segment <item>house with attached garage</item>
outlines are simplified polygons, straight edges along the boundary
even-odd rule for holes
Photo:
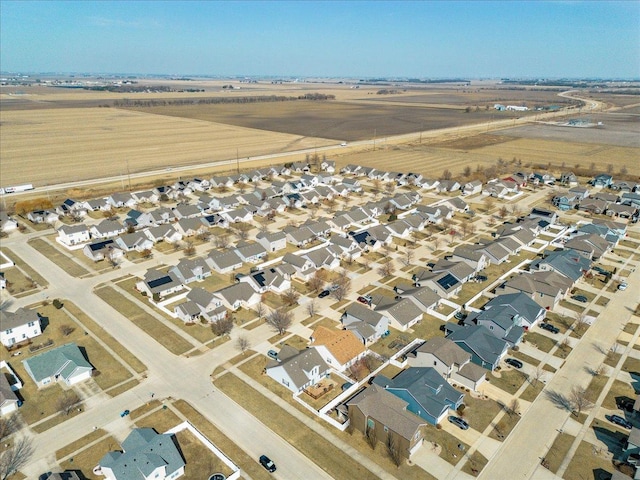
[[[461,289],[463,284],[456,276],[446,271],[440,272],[434,272],[424,269],[419,269],[412,277],[412,279],[417,286],[424,287],[431,289],[434,293],[443,298],[449,298],[457,294]]]
[[[0,417],[10,414],[17,410],[22,403],[17,396],[8,380],[6,375],[0,370]]]
[[[362,186],[359,180],[358,180],[354,178],[345,178],[342,182],[342,186],[349,190],[351,192],[358,192],[362,191]]]
[[[175,217],[170,209],[165,207],[159,207],[149,212],[151,216],[152,220],[155,225],[159,225],[171,223],[175,220]]]
[[[96,262],[106,259],[114,261],[123,258],[125,255],[125,251],[119,247],[113,239],[109,239],[105,240],[99,240],[88,244],[83,247],[83,254],[90,259]]]
[[[56,208],[56,213],[62,216],[68,215],[74,217],[79,217],[81,218],[86,216],[88,209],[85,202],[76,202],[75,200],[67,198]]]
[[[284,231],[286,235],[287,242],[298,247],[302,247],[310,243],[316,239],[316,234],[311,230],[307,227],[299,227],[288,226],[290,227],[285,227]]]
[[[156,204],[159,200],[159,195],[150,190],[146,190],[148,191],[135,192],[131,195],[137,200],[137,203],[145,203]]]
[[[460,385],[475,391],[479,388],[486,379],[486,370],[471,362],[471,354],[464,350],[449,339],[441,337],[434,337],[423,343],[407,354],[407,360],[410,367],[431,367],[450,383]]]
[[[423,444],[425,428],[428,422],[409,410],[409,402],[397,396],[380,386],[374,384],[362,390],[346,402],[350,425],[365,435],[369,432],[375,433],[375,438],[384,444],[388,442],[390,436],[398,447],[403,458],[410,458]]]
[[[189,237],[202,234],[207,232],[208,228],[202,220],[202,217],[195,217],[193,218],[182,218],[173,224],[173,226],[177,232],[178,232],[184,237]]]
[[[106,219],[96,225],[91,226],[89,229],[92,238],[98,239],[102,239],[115,237],[123,233],[125,233],[126,229],[122,224],[117,221],[113,220]]]
[[[152,249],[154,245],[153,241],[148,238],[142,231],[122,235],[115,239],[115,245],[122,250],[127,252],[132,251],[142,252],[143,251]]]
[[[225,250],[221,251],[213,250],[209,252],[206,261],[210,267],[220,273],[229,273],[241,267],[243,262],[236,252],[233,250]]]
[[[221,215],[227,219],[229,223],[250,222],[253,218],[254,214],[252,208],[245,206],[243,206],[226,212],[222,212]]]
[[[22,307],[13,312],[9,312],[4,310],[0,310],[0,343],[7,347],[27,341],[42,334],[40,316],[35,310],[28,310]]]
[[[465,394],[450,386],[434,368],[428,367],[411,367],[402,371],[392,379],[380,374],[374,377],[373,383],[383,388],[389,392],[408,402],[407,410],[417,415],[432,425],[437,425],[445,418],[450,410],[456,410],[463,402]]]
[[[342,372],[366,355],[366,350],[363,344],[351,331],[345,330],[340,330],[319,326],[314,331],[310,339],[310,346],[316,349],[322,358],[328,365],[337,370]]]
[[[210,276],[211,276],[211,269],[204,259],[199,257],[191,259],[187,258],[182,258],[176,266],[170,268],[169,272],[174,274],[182,283],[186,285],[195,281],[202,281]]]
[[[170,244],[174,244],[182,240],[182,235],[173,228],[173,226],[166,224],[168,225],[161,225],[147,229],[143,231],[148,238],[155,243],[162,241]]]
[[[283,265],[288,265],[292,266],[295,270],[294,275],[300,279],[305,282],[309,280],[314,274],[317,270],[315,267],[313,262],[308,258],[297,255],[290,253],[286,253],[282,260]]]
[[[186,297],[186,301],[175,306],[174,313],[179,318],[186,323],[194,322],[202,318],[211,323],[221,320],[227,316],[227,310],[223,305],[221,299],[210,292],[199,287],[196,287],[189,291]]]
[[[308,252],[302,256],[310,260],[315,268],[318,269],[334,270],[340,266],[340,260],[332,250],[326,247],[322,247]]]
[[[291,391],[295,394],[301,393],[303,390],[316,384],[329,375],[331,368],[323,359],[316,348],[310,348],[300,351],[286,344],[280,351],[277,360],[270,360],[266,366],[266,372],[268,376]]]
[[[538,272],[522,273],[514,276],[502,284],[496,291],[504,294],[513,293],[524,293],[543,308],[550,310],[554,308],[567,294],[573,286],[572,280],[554,271],[536,271]]]
[[[256,236],[256,241],[262,245],[267,252],[273,252],[285,249],[287,245],[286,235],[283,231],[279,231],[274,233],[266,232],[259,232]]]
[[[577,186],[578,184],[578,179],[576,175],[572,172],[565,172],[561,174],[560,181],[563,185],[573,186]]]
[[[82,223],[77,225],[63,225],[57,230],[58,234],[58,241],[67,246],[72,246],[84,243],[90,240],[90,232],[88,227]]]
[[[150,297],[158,298],[162,298],[184,289],[184,286],[180,280],[171,272],[166,273],[156,269],[150,269],[145,274],[143,280],[136,283],[136,289]]]
[[[245,282],[240,282],[233,285],[214,292],[214,295],[219,298],[224,306],[231,310],[236,310],[241,307],[250,308],[261,302],[261,296],[252,286]]]
[[[489,329],[482,325],[477,325],[461,326],[448,322],[446,325],[447,338],[452,341],[466,351],[471,354],[471,361],[477,365],[493,371],[497,367],[508,351],[510,344],[504,340],[494,335]]]
[[[490,263],[488,256],[484,252],[470,248],[464,245],[460,245],[454,249],[453,253],[450,257],[450,261],[463,262],[473,268],[476,273],[486,268]]]
[[[99,462],[98,467],[101,474],[108,480],[173,480],[184,475],[185,471],[185,462],[177,440],[173,434],[160,434],[150,428],[134,428],[122,443],[120,450],[108,452]]]
[[[259,293],[266,293],[268,290],[278,294],[284,293],[291,288],[291,280],[286,278],[274,268],[267,268],[267,269],[245,275],[238,274],[237,281],[241,282],[245,282],[252,286],[253,289]]]
[[[106,198],[107,203],[114,208],[121,208],[125,207],[128,208],[132,208],[136,206],[137,202],[136,198],[133,197],[131,193],[115,193]]]
[[[365,346],[376,341],[388,330],[389,324],[389,319],[386,314],[374,311],[360,304],[355,303],[348,306],[341,317],[341,322],[344,329],[352,331]]]
[[[114,206],[108,202],[106,198],[101,198],[97,199],[88,200],[86,203],[88,210],[93,211],[110,211]]]
[[[39,388],[61,381],[68,386],[90,379],[92,375],[93,367],[86,359],[79,347],[74,343],[69,343],[37,355],[23,361],[24,368]]]
[[[341,258],[349,258],[353,260],[359,258],[362,253],[362,249],[352,236],[344,236],[333,234],[329,239],[330,244],[339,250]]]
[[[260,243],[243,241],[238,243],[234,251],[243,262],[257,263],[267,256],[267,251]]]
[[[155,226],[154,220],[150,213],[146,212],[142,212],[138,210],[132,209],[127,212],[126,217],[123,223],[126,227],[132,226],[137,229]]]
[[[565,243],[565,248],[576,252],[590,260],[598,260],[613,247],[613,244],[596,234],[584,234],[575,237]]]
[[[178,219],[189,218],[193,218],[201,216],[202,210],[198,206],[189,204],[182,204],[172,208],[173,215]]]
[[[401,284],[395,285],[394,290],[397,296],[411,301],[424,313],[431,313],[437,309],[440,303],[441,297],[428,287],[417,287],[412,284]]]
[[[613,178],[611,175],[607,174],[597,174],[589,183],[595,187],[604,187],[602,188],[610,187],[613,183]]]
[[[47,210],[38,210],[27,213],[27,219],[34,223],[39,224],[45,223],[48,224],[52,224],[59,220],[59,216],[57,213]]]
[[[390,325],[395,328],[402,331],[406,331],[417,323],[422,320],[423,314],[422,310],[409,298],[405,298],[397,300],[393,298],[388,297],[391,301],[376,305],[375,311],[385,314],[388,317]]]

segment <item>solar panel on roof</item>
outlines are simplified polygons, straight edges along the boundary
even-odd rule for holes
[[[106,247],[106,246],[114,243],[113,240],[108,240],[104,241],[95,243],[89,245],[90,250],[95,252],[96,251],[100,250]]]
[[[448,290],[449,289],[459,281],[451,274],[448,274],[441,278],[442,279],[437,280],[437,282],[444,290]]]
[[[168,275],[163,277],[153,280],[148,283],[149,288],[155,288],[159,286],[167,284],[172,282],[172,278]]]

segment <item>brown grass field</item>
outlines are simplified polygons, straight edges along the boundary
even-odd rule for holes
[[[543,91],[498,89],[494,86],[464,89],[459,86],[412,86],[396,95],[376,95],[383,86],[363,86],[358,89],[336,84],[251,84],[229,91],[222,91],[223,81],[202,81],[187,83],[189,87],[205,88],[205,92],[130,94],[36,87],[0,89],[0,159],[0,178],[3,186],[30,182],[38,186],[109,176],[121,176],[121,181],[109,188],[123,188],[127,174],[166,168],[166,173],[154,180],[170,181],[178,175],[169,171],[173,167],[193,165],[195,170],[183,176],[230,172],[236,165],[197,170],[197,165],[202,163],[317,148],[355,139],[376,139],[376,151],[370,146],[331,150],[326,156],[336,159],[339,166],[355,163],[402,171],[413,171],[437,178],[445,168],[457,174],[465,167],[492,166],[499,157],[509,160],[517,156],[524,164],[583,165],[614,165],[616,172],[623,164],[630,172],[637,165],[638,149],[633,142],[596,138],[593,144],[578,135],[592,135],[586,129],[565,129],[560,137],[536,133],[536,124],[497,131],[481,125],[464,132],[450,131],[443,135],[428,132],[447,127],[461,127],[509,117],[489,109],[464,113],[464,106],[495,102],[509,103],[541,101],[558,104],[563,100],[554,89]],[[337,100],[320,102],[300,101],[269,103],[150,107],[143,111],[95,107],[128,97],[133,99],[263,95],[298,95],[306,92],[317,92],[335,95]],[[633,114],[635,96],[606,95],[606,103],[628,106],[627,121],[604,119],[609,132],[622,131],[628,136],[638,129]],[[304,159],[304,154],[259,162],[242,162],[242,169]],[[421,144],[417,139],[393,139],[392,134],[425,131]],[[147,186],[155,181],[150,178],[133,183]]]

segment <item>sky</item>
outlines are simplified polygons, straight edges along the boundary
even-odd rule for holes
[[[368,78],[375,77],[443,78],[640,78],[640,1],[445,1],[256,1],[60,1],[0,0],[0,70],[6,73],[65,72],[235,76],[332,77]]]

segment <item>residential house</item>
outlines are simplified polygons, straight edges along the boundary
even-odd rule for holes
[[[286,233],[279,231],[274,233],[266,232],[261,232],[256,235],[257,242],[261,244],[264,249],[268,252],[273,252],[281,250],[286,248],[287,244]]]
[[[464,262],[472,268],[473,268],[476,273],[486,268],[490,263],[487,254],[479,250],[472,249],[464,245],[462,245],[455,248],[450,258],[451,261],[460,262]]]
[[[136,210],[132,209],[127,212],[125,220],[123,222],[124,226],[128,228],[132,226],[137,229],[155,226],[154,220],[151,214],[147,212],[143,212]]]
[[[34,223],[39,224],[45,223],[48,224],[53,224],[59,220],[59,215],[55,212],[47,210],[38,210],[27,213],[27,219]]]
[[[576,175],[572,172],[563,172],[561,175],[560,182],[564,185],[573,186],[577,186],[578,184],[578,179]]]
[[[565,248],[576,252],[588,259],[597,260],[603,256],[607,251],[611,249],[612,244],[598,235],[596,234],[583,234],[575,237],[565,243]]]
[[[353,397],[347,401],[348,416],[351,425],[357,430],[364,434],[371,432],[375,434],[370,435],[385,444],[389,435],[399,448],[403,458],[410,458],[423,444],[425,427],[427,423],[424,419],[408,410],[409,402],[375,384],[362,390]]]
[[[93,211],[109,211],[113,208],[112,204],[108,202],[106,198],[101,198],[97,199],[93,199],[86,202],[88,210]]]
[[[154,242],[143,232],[133,232],[135,233],[125,234],[115,239],[115,245],[122,250],[127,252],[132,251],[143,252],[141,251],[149,250],[154,247]]]
[[[212,293],[199,287],[195,287],[189,291],[186,297],[186,301],[175,306],[174,311],[177,317],[187,323],[192,323],[200,319],[203,319],[211,323],[221,320],[227,316],[227,309],[222,305],[222,301]]]
[[[261,300],[261,295],[253,289],[253,287],[246,282],[240,282],[233,285],[214,292],[214,295],[219,298],[224,306],[231,310],[236,310],[242,307],[249,308],[258,304]]]
[[[607,201],[593,198],[589,198],[582,200],[578,203],[577,207],[579,210],[588,212],[594,214],[604,214],[609,204]]]
[[[87,242],[90,238],[89,228],[83,224],[79,224],[77,225],[63,225],[57,230],[58,234],[58,241],[67,246],[73,246]]]
[[[34,310],[28,310],[22,307],[13,312],[9,312],[4,310],[0,310],[0,343],[7,347],[27,341],[42,334],[40,319],[40,315]]]
[[[332,173],[336,172],[335,171],[336,163],[334,160],[323,160],[320,165],[320,169],[325,172]]]
[[[456,410],[463,402],[465,394],[450,386],[434,368],[428,367],[412,367],[402,371],[392,379],[379,375],[375,376],[373,383],[402,399],[408,402],[407,410],[417,415],[432,425],[436,425],[445,418],[450,410]]]
[[[441,180],[436,188],[437,192],[452,192],[457,191],[461,189],[461,186],[459,182],[455,180]]]
[[[460,326],[451,324],[447,324],[450,333],[446,337],[472,355],[471,361],[476,364],[482,367],[493,371],[499,364],[502,358],[507,354],[510,344],[494,335],[483,325]]]
[[[181,237],[189,237],[206,233],[208,231],[208,227],[205,224],[202,219],[204,217],[194,217],[190,218],[181,218],[176,222],[172,224],[175,230],[183,236]]]
[[[254,207],[245,206],[241,206],[241,207],[228,211],[220,213],[227,219],[229,223],[249,222],[253,219],[254,213]]]
[[[298,228],[292,226],[288,227],[285,227],[284,231],[286,236],[287,241],[293,245],[300,247],[304,246],[316,239],[316,234],[312,230],[307,227],[302,227]]]
[[[607,174],[597,174],[589,183],[595,187],[604,187],[602,188],[610,187],[613,183],[613,178],[611,175]]]
[[[99,462],[98,466],[101,474],[108,480],[173,480],[184,475],[185,469],[185,462],[174,434],[160,434],[151,428],[134,428],[121,445],[121,450],[108,452]]]
[[[340,260],[332,250],[326,247],[321,247],[308,252],[301,256],[310,260],[315,268],[318,269],[334,270],[340,266]]]
[[[241,267],[243,262],[236,252],[234,250],[228,249],[229,250],[218,251],[214,250],[210,251],[206,259],[206,261],[212,269],[216,270],[219,273],[228,273]]]
[[[195,205],[187,204],[182,204],[172,208],[173,215],[178,219],[189,218],[193,218],[198,217],[202,215],[202,209]]]
[[[591,261],[575,251],[568,249],[566,250],[548,251],[543,253],[543,257],[533,260],[529,267],[531,271],[554,271],[569,278],[575,283],[580,278],[589,271],[591,265]]]
[[[362,191],[362,186],[359,180],[358,180],[354,178],[344,178],[341,185],[346,188],[349,192],[358,192]]]
[[[304,282],[308,281],[314,274],[317,270],[314,265],[314,264],[310,259],[290,253],[286,253],[283,257],[282,261],[284,265],[290,265],[295,271],[294,275],[299,278]]]
[[[126,229],[122,224],[117,221],[113,220],[106,219],[96,225],[92,225],[89,229],[92,238],[99,239],[103,239],[115,237],[123,233],[125,233]]]
[[[245,282],[251,285],[254,290],[259,293],[266,293],[268,290],[278,294],[281,294],[287,291],[291,288],[291,284],[290,280],[284,276],[274,268],[268,268],[266,269],[251,273],[247,275],[243,275],[239,274],[236,279],[240,282]]]
[[[408,363],[411,367],[433,367],[443,378],[452,383],[477,391],[480,386],[486,379],[486,370],[471,362],[472,355],[449,339],[441,337],[434,337],[423,343],[407,355]]]
[[[344,236],[333,234],[329,239],[330,244],[339,250],[341,258],[349,259],[353,260],[359,258],[362,253],[362,248],[355,239],[351,236]]]
[[[106,240],[101,240],[89,243],[83,247],[83,254],[90,259],[96,262],[106,259],[113,261],[116,261],[124,257],[125,251],[112,239],[108,239]]]
[[[62,381],[68,386],[87,380],[92,377],[93,366],[87,361],[79,347],[74,343],[69,343],[36,355],[22,362],[25,369],[30,376],[39,388],[46,386],[54,382]]]
[[[136,199],[138,204],[143,203],[156,204],[159,200],[159,195],[150,190],[146,190],[148,191],[135,192],[131,195]]]
[[[10,414],[17,410],[22,403],[14,391],[5,374],[0,369],[0,417]]]
[[[143,231],[148,238],[155,243],[162,241],[167,242],[165,243],[175,244],[182,240],[182,235],[173,228],[173,226],[167,224],[165,225],[161,225],[147,229]]]
[[[265,248],[262,244],[254,242],[239,242],[235,248],[235,252],[238,256],[243,262],[257,263],[267,256],[267,252]]]
[[[115,193],[106,198],[107,203],[114,208],[121,208],[125,207],[128,208],[132,208],[136,206],[137,200],[133,197],[131,193],[124,192],[126,193]]]
[[[408,299],[424,313],[431,313],[437,309],[442,298],[430,288],[426,287],[417,287],[411,284],[399,284],[394,287],[394,290],[398,296],[404,299]]]
[[[380,304],[375,307],[375,311],[385,314],[388,318],[391,325],[395,328],[402,331],[406,331],[417,323],[422,320],[423,314],[422,310],[409,298],[404,298],[399,300],[391,299],[393,301],[382,304]]]
[[[431,289],[434,293],[443,298],[449,298],[459,293],[462,287],[462,282],[457,277],[446,271],[436,273],[425,269],[420,269],[411,277],[417,286],[424,287]]]
[[[56,213],[62,216],[68,215],[74,217],[81,218],[87,215],[88,208],[84,202],[76,202],[75,200],[67,198],[56,208]]]
[[[475,180],[473,181],[468,182],[463,186],[462,190],[462,194],[465,195],[471,195],[481,193],[483,185],[481,181],[479,180]]]
[[[166,273],[156,269],[149,269],[145,274],[143,280],[136,283],[136,289],[150,297],[161,299],[166,296],[184,289],[184,286],[180,280],[176,277],[174,273],[168,272]]]
[[[515,275],[500,286],[500,291],[507,293],[524,293],[539,305],[548,310],[553,309],[566,295],[571,289],[574,281],[552,270],[550,271],[540,271]]]
[[[272,360],[267,363],[266,370],[267,375],[280,384],[287,388],[295,394],[302,392],[305,389],[319,382],[329,374],[331,368],[324,360],[316,348],[310,348],[300,351],[286,344],[280,351],[277,360]]]
[[[638,212],[638,208],[631,205],[615,204],[610,204],[605,212],[606,215],[613,217],[617,217],[623,219],[631,219],[637,216]]]
[[[186,258],[182,258],[176,266],[170,268],[169,272],[175,275],[175,277],[185,285],[197,281],[202,281],[210,276],[211,276],[211,268],[203,258],[197,257],[192,259]]]
[[[371,310],[360,304],[354,303],[347,307],[341,317],[341,322],[344,328],[353,332],[359,338],[362,343],[366,345],[374,342],[382,336],[388,329],[389,319],[385,314]]]
[[[159,207],[149,212],[148,212],[151,216],[154,225],[160,225],[170,223],[174,221],[175,217],[171,209],[164,207]]]
[[[360,340],[356,337],[354,333],[348,330],[340,330],[319,326],[314,331],[310,339],[310,346],[315,348],[325,362],[334,369],[342,372],[366,355],[366,349]]]

